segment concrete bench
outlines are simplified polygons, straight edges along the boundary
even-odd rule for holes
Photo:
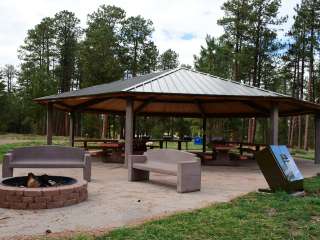
[[[33,147],[27,147],[17,148],[5,154],[3,163],[2,168],[2,178],[13,177],[13,168],[83,168],[83,176],[85,180],[90,181],[91,179],[91,162],[89,153],[86,153],[84,149],[71,147],[57,146],[37,146]]]
[[[176,150],[166,149],[150,149],[142,155],[130,155],[128,163],[129,163],[128,170],[129,177],[129,181],[140,181],[149,180],[149,173],[154,172],[171,175],[177,176],[177,192],[183,193],[186,192],[199,191],[201,187],[201,162],[194,154],[186,152]]]

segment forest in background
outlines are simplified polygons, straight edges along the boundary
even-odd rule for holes
[[[41,22],[28,31],[24,41],[18,50],[19,68],[12,65],[0,66],[0,131],[5,132],[45,134],[46,108],[34,103],[31,99],[122,79],[126,79],[156,71],[175,68],[180,65],[178,55],[172,48],[160,53],[152,38],[154,30],[152,21],[141,16],[128,16],[124,10],[116,6],[102,5],[87,17],[86,28],[80,28],[80,21],[74,13],[64,10],[51,17],[43,18]],[[294,22],[289,31],[285,32],[282,28],[288,17],[279,15],[281,0],[228,0],[223,5],[224,16],[216,22],[206,24],[218,24],[223,27],[224,33],[219,37],[207,36],[200,52],[194,54],[194,66],[182,65],[200,71],[239,82],[289,95],[295,98],[318,103],[320,92],[320,0],[303,0],[295,8]],[[208,119],[208,136],[222,136],[231,140],[242,140],[252,142],[268,142],[268,119],[235,119]],[[201,134],[201,119],[164,118],[138,117],[137,122],[137,134],[159,137],[163,134],[194,135]],[[314,144],[313,116],[281,117],[279,129],[280,135],[280,143],[306,149]],[[78,114],[77,135],[95,137],[118,137],[123,124],[123,117],[115,115]],[[54,118],[54,135],[68,135],[68,114],[57,111]]]

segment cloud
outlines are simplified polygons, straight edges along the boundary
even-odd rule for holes
[[[81,21],[81,26],[85,27],[87,18],[87,14],[91,13],[97,9],[99,5],[108,4],[119,6],[126,10],[128,16],[136,15],[140,14],[144,17],[152,20],[154,24],[155,30],[153,38],[161,53],[169,48],[178,52],[181,63],[189,64],[193,65],[193,55],[199,53],[201,45],[205,43],[205,36],[209,34],[216,37],[222,34],[223,30],[221,26],[217,25],[217,20],[223,16],[223,12],[220,8],[225,0],[163,0],[159,1],[155,0],[111,0],[107,1],[103,0],[32,0],[25,1],[17,0],[0,0],[0,66],[8,63],[17,65],[19,62],[17,56],[17,49],[22,44],[28,29],[31,29],[45,17],[54,15],[55,13],[65,9],[74,12]],[[284,0],[280,12],[281,15],[289,15],[289,22],[282,27],[285,29],[289,29],[292,23],[293,8],[300,0]]]

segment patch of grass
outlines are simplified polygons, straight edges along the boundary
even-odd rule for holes
[[[0,145],[0,163],[2,162],[4,154],[5,154],[9,151],[13,149],[18,147],[31,146],[41,145],[45,143],[37,141],[32,141],[30,142],[24,142],[18,143],[6,144]]]
[[[308,196],[303,197],[294,197],[283,192],[279,192],[274,194],[258,193],[251,193],[243,197],[238,198],[231,202],[227,203],[216,204],[206,208],[190,212],[177,214],[160,220],[148,222],[136,227],[126,227],[115,230],[96,238],[98,240],[117,240],[121,239],[146,240],[152,239],[161,240],[171,239],[176,240],[188,239],[192,240],[213,239],[225,240],[250,239],[268,240],[273,239],[301,239],[299,240],[319,239],[320,233],[320,177],[316,177],[305,180],[305,188]],[[76,237],[72,239],[92,239],[92,237],[87,237],[81,234],[81,237]]]
[[[46,136],[45,135],[29,134],[20,134],[10,133],[6,133],[4,134],[0,134],[0,139],[5,140],[5,139],[10,140],[17,140],[34,141],[44,141],[46,140]],[[67,141],[68,139],[68,137],[64,136],[53,136],[53,140],[58,141]]]
[[[300,149],[291,149],[291,153],[293,157],[298,158],[310,160],[314,160],[314,151],[312,150],[308,150],[308,151]]]

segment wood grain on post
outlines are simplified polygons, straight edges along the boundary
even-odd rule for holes
[[[125,165],[127,168],[128,164],[128,156],[132,154],[133,146],[133,104],[133,100],[130,98],[128,98],[127,101],[126,109],[125,128]]]
[[[52,143],[52,124],[53,108],[53,104],[49,102],[47,106],[47,145],[51,145]]]
[[[270,144],[273,145],[278,145],[278,131],[279,113],[278,107],[277,105],[273,105],[273,106],[270,113],[271,126],[270,131]]]

